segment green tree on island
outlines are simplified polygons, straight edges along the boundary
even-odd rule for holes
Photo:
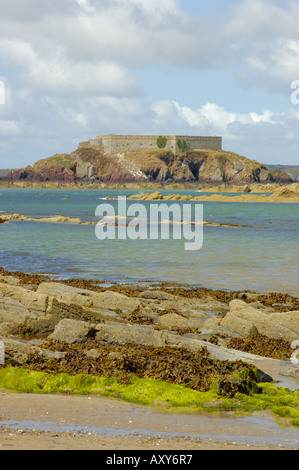
[[[166,147],[167,143],[167,138],[165,137],[159,136],[157,139],[157,145],[159,149],[164,149]]]
[[[177,142],[178,147],[181,152],[182,152],[186,151],[187,147],[187,143],[184,139],[183,141],[180,139],[178,139]]]

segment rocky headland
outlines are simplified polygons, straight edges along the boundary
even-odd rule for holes
[[[282,169],[269,169],[266,165],[232,152],[220,150],[211,150],[185,151],[177,154],[167,150],[147,150],[133,151],[116,154],[106,154],[101,147],[96,147],[92,140],[79,144],[78,148],[69,154],[57,154],[51,157],[39,160],[34,165],[12,171],[5,176],[1,178],[1,186],[19,186],[42,185],[76,187],[80,186],[101,187],[124,185],[124,184],[165,186],[180,184],[194,186],[236,185],[237,187],[250,184],[271,184],[286,185],[293,182],[292,177]]]
[[[155,379],[172,384],[183,385],[192,390],[206,392],[216,385],[218,398],[233,398],[239,394],[263,393],[258,387],[264,383],[276,383],[291,390],[298,390],[299,366],[290,360],[293,353],[291,343],[299,338],[299,299],[288,294],[245,292],[227,292],[169,284],[148,285],[144,284],[102,286],[99,282],[84,280],[55,281],[48,277],[1,270],[0,281],[0,333],[5,349],[5,364],[0,366],[0,386],[5,386],[8,377],[1,375],[6,370],[11,374],[16,374],[11,367],[44,372],[50,376],[62,373],[115,378],[122,383],[129,383],[131,376]],[[46,382],[38,386],[41,392]],[[65,394],[73,391],[65,388]],[[295,405],[295,413],[299,413]]]

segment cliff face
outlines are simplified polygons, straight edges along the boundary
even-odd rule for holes
[[[102,150],[87,142],[82,144],[72,154],[58,154],[46,159],[40,160],[32,166],[9,173],[5,179],[11,182],[21,181],[28,182],[46,182],[56,181],[72,183],[78,182],[116,184],[130,182],[172,182],[185,183],[196,182],[206,184],[219,184],[223,183],[237,185],[256,183],[291,183],[292,179],[289,175],[281,170],[270,171],[265,165],[236,154],[219,150],[186,151],[176,155],[170,151],[158,150],[133,151],[122,154],[112,155],[105,154]]]

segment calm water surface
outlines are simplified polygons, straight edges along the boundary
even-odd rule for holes
[[[184,240],[107,240],[101,241],[96,238],[94,225],[57,224],[20,221],[0,225],[0,266],[8,270],[19,270],[27,272],[54,273],[59,278],[86,278],[105,281],[133,281],[140,280],[169,281],[230,290],[251,289],[261,291],[274,290],[299,295],[298,275],[299,245],[299,204],[237,203],[203,202],[204,220],[212,222],[251,226],[246,228],[220,227],[204,227],[204,241],[202,249],[197,251],[184,251]],[[58,215],[78,217],[83,221],[99,221],[95,216],[96,207],[108,196],[129,196],[139,191],[120,190],[14,189],[0,189],[0,211],[36,217],[44,217]],[[174,193],[199,195],[191,191],[160,191],[166,194]],[[117,207],[117,201],[107,201]]]

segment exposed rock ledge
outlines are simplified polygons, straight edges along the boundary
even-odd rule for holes
[[[16,213],[12,214],[3,214],[1,217],[2,221],[7,223],[8,222],[12,220],[20,221],[24,220],[29,221],[39,222],[60,223],[74,223],[76,224],[81,223],[81,220],[78,218],[59,216],[56,216],[40,218],[35,218]]]
[[[229,196],[220,194],[202,195],[195,196],[175,194],[173,195],[163,195],[158,191],[151,193],[136,194],[130,197],[130,199],[145,200],[160,201],[158,200],[173,201],[180,200],[187,201],[210,202],[234,202],[275,203],[299,203],[299,194],[292,190],[287,188],[278,188],[271,195],[257,194],[241,194]]]
[[[80,218],[73,217],[57,216],[38,218],[29,217],[21,214],[16,213],[14,214],[2,214],[0,219],[0,223],[10,223],[10,221],[24,221],[44,223],[62,223],[84,225],[96,225],[97,223],[101,223],[100,218],[98,222],[94,221],[88,221],[82,222]],[[257,226],[242,225],[227,223],[219,223],[204,221],[200,221],[196,222],[191,222],[191,224],[196,225],[202,225],[216,227],[234,227],[261,228],[263,227]],[[111,223],[107,221],[108,217],[105,218],[105,222],[102,222],[106,225],[113,225],[117,226],[120,225],[127,226],[134,217],[128,217],[114,216],[116,217],[111,216]],[[175,222],[170,220],[163,220],[158,223],[169,223],[171,224]],[[174,223],[185,223],[183,222],[176,222]]]
[[[133,345],[154,348],[168,347],[196,353],[205,348],[212,359],[219,361],[242,361],[254,365],[273,378],[287,384],[289,388],[298,388],[299,366],[290,362],[291,352],[290,343],[299,338],[299,298],[284,304],[271,303],[271,294],[242,293],[236,294],[236,298],[228,302],[219,300],[203,292],[184,295],[180,292],[172,293],[159,289],[128,289],[127,295],[112,289],[96,287],[88,289],[75,287],[59,282],[42,282],[38,285],[21,283],[20,278],[12,275],[2,275],[0,279],[0,334],[5,345],[6,363],[22,365],[33,355],[43,361],[52,360],[59,362],[66,354],[58,344],[83,345],[91,338],[95,346],[91,351],[86,345],[86,357],[97,356],[97,347],[119,345]],[[241,342],[249,338],[256,338],[261,351],[269,340],[285,353],[285,361],[230,347],[231,339]]]

